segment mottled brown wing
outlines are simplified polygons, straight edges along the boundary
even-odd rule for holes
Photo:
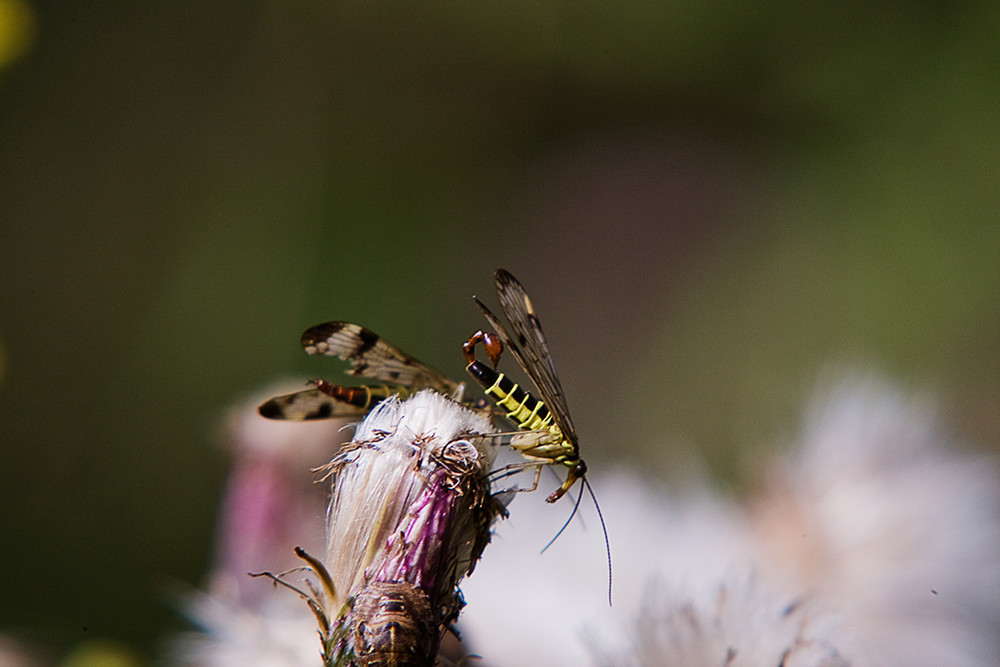
[[[368,329],[359,325],[345,322],[329,322],[309,328],[301,337],[301,343],[307,354],[339,357],[351,364],[348,374],[406,387],[412,390],[430,388],[447,395],[455,395],[460,385],[435,369],[422,363]]]
[[[311,388],[275,397],[258,406],[258,413],[269,419],[299,421],[342,417],[347,418],[361,417],[369,410],[346,402],[340,401],[326,394],[315,388]]]

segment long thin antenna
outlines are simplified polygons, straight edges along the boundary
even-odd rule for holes
[[[609,606],[612,606],[612,565],[610,543],[602,513],[595,495],[589,482],[584,477],[583,482],[594,502],[599,518],[601,524],[605,542],[608,567],[608,594]]]
[[[601,524],[606,550],[606,555],[608,566],[608,594],[609,606],[613,606],[612,601],[613,572],[611,555],[610,542],[602,512],[593,489],[585,477],[582,481],[593,501]],[[564,531],[576,515],[583,495],[582,492],[577,498],[572,512],[569,517],[557,533],[545,546],[540,553],[544,553],[556,540]]]
[[[558,538],[568,526],[577,513],[583,495],[581,492],[577,498],[572,511],[569,517],[556,534],[545,546],[539,554],[543,554]]]

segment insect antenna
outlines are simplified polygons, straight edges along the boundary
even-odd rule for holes
[[[612,606],[612,585],[613,581],[612,566],[610,543],[603,515],[596,497],[588,480],[583,477],[582,481],[593,501],[601,524],[606,550],[606,556],[608,567],[608,594],[609,606]],[[569,517],[556,534],[545,546],[540,553],[544,553],[556,540],[565,530],[576,515],[583,496],[582,491],[575,501],[573,509]]]
[[[596,497],[588,480],[584,477],[582,481],[593,501],[601,524],[606,548],[606,552],[608,567],[608,594],[609,606],[612,606],[612,561],[611,556],[610,543],[604,519]]]
[[[568,526],[577,513],[583,494],[580,492],[575,502],[571,514],[556,534],[543,548],[539,554],[543,554],[558,538]]]

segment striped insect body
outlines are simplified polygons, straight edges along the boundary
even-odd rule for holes
[[[524,432],[511,436],[510,445],[530,461],[538,461],[534,484],[530,490],[536,488],[542,466],[546,464],[562,465],[569,470],[563,484],[547,498],[548,503],[557,501],[579,480],[585,478],[587,467],[579,455],[578,439],[539,319],[523,286],[507,271],[500,269],[495,276],[498,298],[509,323],[510,331],[480,300],[475,300],[497,335],[479,330],[462,345],[468,372],[499,407],[505,410],[506,416]],[[541,399],[537,398],[495,369],[504,348],[510,351],[537,388]],[[475,358],[475,346],[481,343],[493,365],[492,369]]]
[[[508,410],[506,417],[518,424],[520,428],[532,431],[547,431],[554,442],[561,442],[563,438],[558,426],[553,423],[551,414],[543,403],[519,388],[516,384],[509,391],[504,392],[502,387],[504,376],[500,374],[497,381],[488,392],[497,398],[497,405]]]
[[[504,410],[507,418],[522,430],[507,437],[510,446],[527,458],[527,466],[535,465],[534,483],[529,489],[516,489],[512,491],[532,491],[537,487],[542,467],[546,465],[561,465],[568,469],[564,483],[545,499],[550,503],[555,502],[569,491],[579,479],[593,500],[603,532],[608,564],[608,599],[610,605],[612,572],[610,543],[602,514],[594,493],[586,478],[587,466],[579,454],[579,441],[541,324],[526,290],[514,276],[502,268],[495,272],[495,284],[499,302],[509,324],[509,329],[479,299],[474,300],[496,334],[479,330],[462,345],[467,365],[467,370],[495,404]],[[511,352],[537,389],[540,398],[534,397],[496,369],[504,348]],[[476,360],[475,349],[481,343],[492,364],[492,368]],[[555,541],[574,517],[583,494],[577,500],[570,517],[545,549]]]

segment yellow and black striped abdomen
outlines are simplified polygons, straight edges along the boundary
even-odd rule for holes
[[[544,403],[522,389],[501,373],[494,384],[485,391],[494,398],[497,405],[507,410],[507,417],[517,424],[520,428],[527,430],[537,430],[558,431],[558,427],[552,423],[552,416]]]
[[[562,440],[562,434],[553,420],[551,413],[544,403],[530,394],[504,375],[493,370],[476,360],[467,367],[468,371],[483,388],[487,395],[494,399],[497,405],[507,411],[505,415],[521,429],[536,431],[548,431],[554,440]]]

